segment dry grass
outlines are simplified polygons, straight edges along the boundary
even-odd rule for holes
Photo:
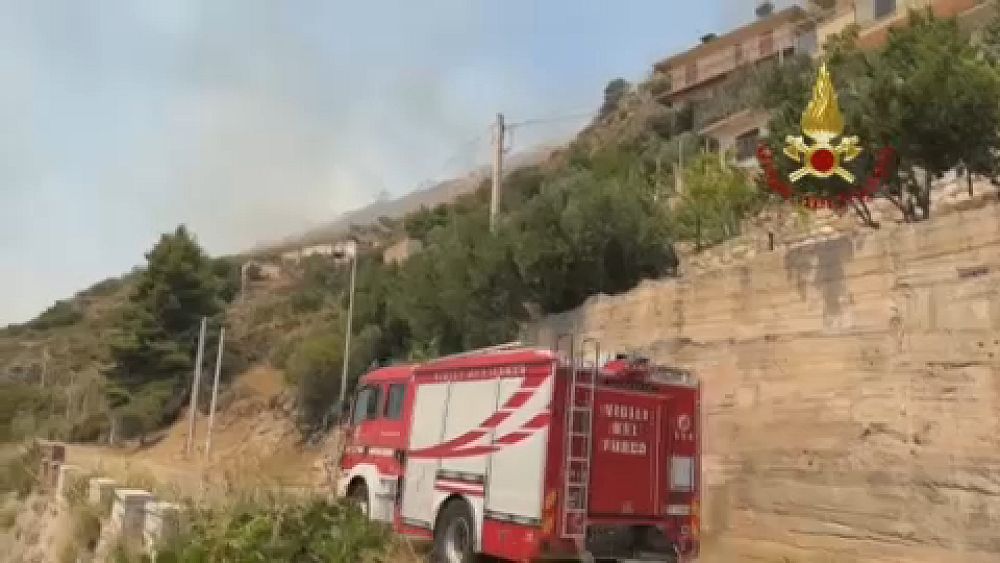
[[[19,502],[13,498],[9,498],[0,505],[0,531],[5,531],[11,529],[16,523],[18,514],[21,508]]]
[[[75,563],[83,553],[91,554],[95,551],[102,529],[100,509],[84,504],[79,504],[71,507],[69,517],[69,534],[58,553],[59,558],[61,563]]]
[[[68,455],[71,463],[103,472],[122,481],[121,474],[132,474],[127,480],[144,488],[154,485],[145,481],[155,481],[167,497],[175,498],[200,498],[237,489],[265,488],[330,490],[330,476],[323,470],[324,462],[336,453],[336,442],[333,438],[317,446],[305,446],[290,413],[284,411],[281,398],[285,386],[282,372],[265,366],[258,366],[239,376],[227,394],[216,417],[211,460],[204,460],[205,434],[208,417],[197,415],[193,456],[185,456],[189,422],[184,414],[166,432],[162,439],[150,448],[129,450],[100,447],[72,446]]]
[[[424,563],[428,560],[429,546],[421,544],[415,544],[407,538],[401,537],[394,540],[394,545],[389,554],[389,560],[393,563]]]

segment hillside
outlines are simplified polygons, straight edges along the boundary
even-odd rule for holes
[[[103,407],[104,378],[101,372],[110,360],[109,341],[113,327],[132,287],[130,275],[123,278],[109,278],[70,298],[57,303],[30,322],[0,329],[0,407],[0,440],[36,434],[69,437],[77,439],[96,439],[107,427],[106,413]]]
[[[75,464],[94,469],[100,467],[112,474],[147,474],[174,491],[178,497],[196,497],[204,486],[210,494],[224,494],[231,489],[248,490],[258,487],[271,489],[275,487],[327,491],[331,482],[327,467],[322,462],[331,458],[336,446],[334,437],[312,444],[304,443],[295,424],[294,402],[285,384],[283,374],[264,366],[256,366],[236,378],[221,395],[212,438],[212,456],[204,459],[208,418],[200,412],[196,418],[195,437],[192,457],[185,454],[188,434],[187,412],[144,447],[113,448],[81,445],[72,447],[68,454]]]
[[[702,265],[725,260],[717,253],[749,231],[773,247],[810,231],[816,215],[778,199],[716,155],[691,150],[704,144],[695,132],[699,108],[664,101],[665,78],[657,75],[637,85],[612,81],[596,120],[563,148],[529,155],[517,166],[510,164],[503,183],[503,208],[495,229],[490,229],[488,193],[483,170],[393,202],[374,204],[287,244],[326,240],[351,227],[370,230],[377,240],[362,246],[358,255],[350,338],[348,385],[374,366],[422,359],[512,340],[525,325],[577,308],[595,295],[624,295],[646,281],[697,275]],[[9,438],[36,434],[81,441],[159,442],[143,455],[168,456],[177,451],[191,380],[197,324],[203,314],[211,317],[207,366],[214,365],[214,343],[223,325],[227,331],[222,380],[228,390],[265,373],[282,396],[280,410],[261,398],[245,403],[245,418],[265,417],[277,443],[299,443],[324,436],[339,413],[351,277],[347,266],[319,255],[282,266],[280,280],[255,280],[240,286],[237,260],[206,258],[193,237],[167,234],[150,253],[159,266],[130,274],[146,284],[123,283],[61,303],[28,325],[0,331],[0,365],[19,409],[0,425]],[[913,186],[914,171],[931,162],[945,172],[961,165],[969,153],[932,154],[937,133],[910,144],[899,158],[899,177],[883,186],[885,198],[839,210],[840,222],[822,228],[866,231],[899,221],[917,223],[941,204],[929,194],[935,183]],[[804,102],[791,94],[808,91],[816,75],[815,60],[800,57],[757,69],[739,103],[773,105],[775,139],[797,126]],[[869,86],[886,77],[896,89],[909,57],[877,59],[878,75],[851,58],[868,56],[849,50],[839,76],[856,77],[876,98],[894,90]],[[964,107],[921,91],[932,103],[936,123],[961,139]],[[382,249],[405,236],[420,242],[422,249],[401,263],[385,263]],[[853,127],[872,123],[871,108],[889,104],[845,104],[844,113]],[[965,53],[970,43],[945,23],[921,23]],[[892,135],[918,139],[912,121],[897,115]],[[928,50],[924,30],[905,34],[909,49]],[[249,429],[233,422],[233,443],[255,443]],[[966,66],[978,73],[994,71],[985,57],[973,57]],[[198,410],[208,412],[208,378],[203,378]],[[120,323],[126,301],[134,314],[131,323]],[[113,433],[112,422],[126,419],[128,428]],[[109,342],[123,336],[116,358]],[[743,246],[744,259],[761,251]]]
[[[117,311],[125,300],[131,287],[127,278],[110,278],[55,304],[28,323],[0,329],[0,380],[42,383],[43,374],[47,379],[46,383],[60,381],[68,371],[82,371],[104,359],[99,353],[102,334],[113,322]]]
[[[399,198],[387,201],[376,201],[358,209],[346,213],[328,224],[320,226],[300,234],[293,234],[280,241],[261,244],[250,252],[265,254],[335,240],[347,234],[352,226],[362,226],[375,224],[383,217],[399,219],[424,207],[433,207],[454,202],[459,196],[475,192],[482,184],[490,179],[491,171],[490,167],[480,167],[461,177],[449,179],[425,188],[418,188]],[[520,168],[539,164],[548,160],[556,149],[544,147],[513,154],[507,158],[505,175]]]

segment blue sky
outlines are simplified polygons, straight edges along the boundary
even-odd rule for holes
[[[371,201],[382,189],[397,196],[430,179],[458,173],[485,158],[492,115],[503,110],[513,122],[596,110],[608,79],[643,79],[654,61],[693,44],[702,34],[721,31],[753,17],[752,0],[482,0],[366,1],[160,0],[154,2],[95,0],[0,0],[0,192],[0,325],[27,320],[55,300],[139,264],[158,234],[186,222],[212,255],[232,252],[301,231]],[[515,148],[564,139],[583,124],[579,119],[526,127],[516,131]]]

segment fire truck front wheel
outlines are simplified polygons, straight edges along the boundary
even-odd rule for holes
[[[474,529],[472,512],[467,502],[459,498],[455,498],[447,503],[441,511],[434,529],[434,563],[472,563],[477,560],[474,551]]]
[[[370,505],[368,487],[363,479],[357,478],[348,486],[347,496],[348,500],[358,508],[366,518],[370,516]]]

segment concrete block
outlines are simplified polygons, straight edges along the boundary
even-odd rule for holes
[[[41,463],[39,484],[42,491],[51,491],[56,485],[58,477],[59,468],[62,462],[57,460],[42,458]]]
[[[117,483],[113,479],[98,477],[96,478],[91,478],[89,482],[88,500],[89,504],[93,505],[110,506],[114,499],[115,489]]]
[[[144,544],[148,552],[153,555],[160,546],[176,537],[179,531],[182,506],[174,503],[153,501],[146,504],[146,509],[144,525]]]
[[[147,504],[153,501],[153,495],[147,491],[137,489],[117,488],[114,494],[114,502],[109,523],[113,531],[120,533],[122,540],[127,544],[138,546],[142,544],[146,509]]]
[[[50,462],[50,468],[49,485],[54,491],[57,486],[61,468],[64,463],[64,460],[54,460]]]
[[[48,481],[49,464],[49,460],[45,457],[43,452],[43,457],[40,459],[38,469],[39,483],[39,487],[43,492],[47,489],[46,485]]]

